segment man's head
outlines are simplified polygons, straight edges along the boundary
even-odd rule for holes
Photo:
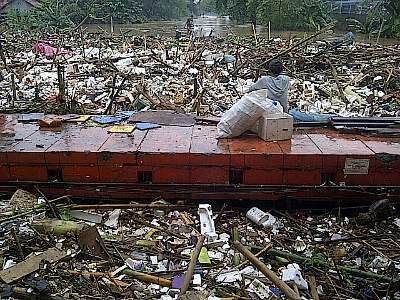
[[[269,65],[268,69],[271,74],[276,76],[280,74],[283,70],[283,65],[281,61],[277,59],[273,59],[269,64]]]

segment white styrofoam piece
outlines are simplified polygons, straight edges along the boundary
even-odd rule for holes
[[[200,286],[202,282],[201,275],[199,274],[194,274],[193,277],[193,285],[195,285]]]
[[[256,207],[253,207],[246,213],[246,217],[253,222],[266,228],[271,227],[277,222],[276,218],[269,213],[263,211]]]
[[[293,117],[288,114],[285,113],[281,114],[277,114],[260,117],[252,129],[253,132],[257,133],[260,138],[266,141],[272,141],[287,140],[292,138],[293,130]]]
[[[219,283],[231,283],[242,280],[242,276],[239,271],[234,271],[230,272],[224,273],[218,275],[216,279],[216,282]]]
[[[158,256],[150,256],[151,264],[154,265],[158,265]]]
[[[199,204],[198,213],[200,218],[201,234],[205,235],[206,236],[208,241],[215,241],[218,237],[218,236],[215,231],[215,227],[211,205],[207,204]]]
[[[87,221],[87,222],[100,224],[102,222],[103,218],[104,217],[100,214],[78,210],[72,210],[70,211],[71,217],[72,217],[79,220]]]

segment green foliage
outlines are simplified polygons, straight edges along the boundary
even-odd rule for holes
[[[235,20],[242,23],[248,21],[248,17],[247,4],[248,0],[217,0],[217,8],[220,13],[224,14],[228,14]]]
[[[154,20],[162,20],[179,19],[188,15],[188,2],[185,0],[144,0],[144,14],[147,19]]]
[[[49,0],[44,2],[41,6],[31,12],[30,16],[31,22],[31,26],[38,28],[47,27],[62,28],[66,28],[74,25],[74,21],[77,21],[78,16],[84,13],[85,7],[80,5],[85,3],[78,3],[81,1],[55,0]]]
[[[22,30],[29,30],[33,28],[49,28],[62,29],[74,27],[82,21],[97,23],[109,23],[112,16],[114,23],[136,23],[148,20],[168,20],[186,17],[188,13],[188,0],[88,0],[44,0],[40,6],[25,14],[12,11],[9,13],[6,20],[9,27]]]
[[[111,16],[112,16],[115,23],[127,23],[125,22],[134,23],[141,22],[144,20],[143,11],[143,0],[97,0],[98,4],[97,8],[96,17],[105,20],[109,21]]]
[[[391,37],[400,37],[400,1],[398,0],[387,0],[383,2],[382,7],[383,5],[383,10],[386,12],[383,25],[382,32],[384,36]]]
[[[70,209],[64,208],[60,210],[60,216],[61,220],[66,221],[71,221],[72,219],[71,213]]]
[[[322,0],[217,0],[217,8],[221,11],[227,11],[234,19],[242,22],[249,21],[266,24],[271,21],[271,26],[276,29],[283,30],[314,30],[327,24],[330,19],[327,8]]]
[[[361,33],[370,34],[379,34],[380,31],[381,36],[392,38],[400,38],[400,1],[396,0],[383,0],[371,10],[366,19],[365,22],[362,22],[352,19],[347,20],[349,27],[354,28],[354,30]]]
[[[207,14],[216,14],[217,12],[216,0],[201,0],[198,5],[198,9],[200,13]]]
[[[352,30],[351,31],[360,33],[365,34],[374,34],[378,33],[380,24],[378,19],[372,18],[369,15],[364,22],[356,19],[346,19],[348,27]]]
[[[6,22],[11,29],[19,30],[23,30],[25,31],[29,30],[32,23],[31,16],[27,14],[25,14],[13,9],[14,10],[9,10],[6,17]]]

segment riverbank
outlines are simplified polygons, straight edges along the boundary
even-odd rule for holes
[[[240,24],[236,23],[226,16],[201,16],[194,19],[196,35],[201,36],[209,36],[210,32],[215,36],[225,36],[229,34],[234,34],[240,36],[253,36],[254,32],[251,24]],[[128,33],[134,35],[147,35],[168,37],[175,36],[175,29],[183,29],[186,20],[178,20],[174,21],[165,21],[149,22],[137,24],[113,24],[113,34]],[[284,39],[299,38],[312,34],[314,32],[294,31],[280,31],[274,30],[272,25],[270,38],[280,38]],[[88,24],[83,27],[89,32],[112,32],[110,24]],[[354,33],[357,41],[375,44],[377,40],[377,36],[369,36],[365,34]],[[267,26],[257,25],[256,29],[258,37],[268,38],[269,31]],[[346,32],[343,30],[336,30],[324,35],[327,38],[333,38],[342,37]],[[392,39],[380,38],[378,43],[385,45],[392,45],[400,42],[398,39]]]

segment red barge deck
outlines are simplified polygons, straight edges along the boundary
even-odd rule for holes
[[[220,199],[277,200],[287,197],[311,200],[316,199],[328,200],[349,198],[366,199],[376,199],[377,194],[399,199],[400,191],[400,138],[383,138],[344,134],[325,129],[296,130],[291,141],[265,142],[255,136],[250,135],[230,140],[216,140],[216,126],[196,125],[192,127],[165,126],[145,131],[135,130],[131,135],[108,133],[108,127],[87,127],[83,124],[65,123],[60,130],[40,129],[36,123],[23,123],[18,121],[19,115],[0,115],[0,189],[5,191],[24,186],[38,185],[47,193],[54,195],[69,195],[83,197],[125,198],[134,199],[160,196],[172,200],[203,200]]]

